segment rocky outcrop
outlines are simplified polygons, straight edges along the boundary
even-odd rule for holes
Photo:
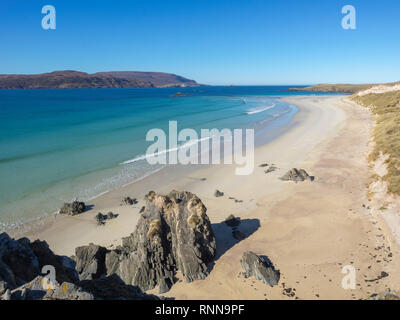
[[[84,212],[86,207],[84,202],[74,201],[71,203],[64,203],[64,205],[60,208],[59,213],[73,216]]]
[[[225,224],[230,227],[236,227],[240,225],[240,222],[241,224],[240,218],[236,218],[235,216],[231,214],[231,215],[226,218],[225,220]]]
[[[90,280],[98,278],[106,273],[105,260],[107,250],[105,248],[98,245],[90,244],[91,245],[78,247],[75,250],[76,270],[78,271],[80,280]]]
[[[309,175],[304,169],[301,169],[299,170],[295,168],[294,168],[290,170],[284,175],[279,179],[286,181],[290,181],[301,182],[306,180],[313,181],[314,181],[314,177]]]
[[[193,193],[173,191],[167,195],[161,195],[151,192],[145,197],[146,205],[134,232],[123,240],[122,245],[113,251],[93,244],[76,248],[74,259],[56,255],[50,249],[46,242],[37,240],[32,242],[26,238],[15,240],[4,233],[0,235],[0,299],[35,300],[42,299],[77,299],[81,300],[102,299],[152,299],[157,297],[146,295],[143,291],[159,286],[159,293],[167,292],[177,280],[175,276],[179,270],[187,282],[206,278],[208,271],[208,265],[214,258],[216,251],[216,240],[204,204]],[[56,278],[51,289],[45,288],[43,284],[48,279],[41,273],[45,266],[54,266]]]
[[[138,202],[136,198],[133,198],[133,199],[128,196],[129,197],[126,197],[122,200],[123,204],[128,205],[133,205],[138,203]]]
[[[106,220],[111,220],[117,217],[119,215],[117,215],[112,212],[108,212],[106,215],[99,212],[95,217],[95,219],[98,225],[106,225],[104,224],[108,221]]]
[[[76,262],[69,257],[63,256],[55,255],[49,247],[45,241],[36,240],[30,244],[30,246],[34,254],[38,259],[39,265],[39,269],[42,270],[43,266],[50,265],[54,267],[56,271],[56,280],[60,283],[66,282],[70,282],[74,283],[79,281],[78,273],[75,268]]]
[[[125,283],[139,286],[143,291],[159,286],[159,293],[167,292],[175,281],[175,273],[179,270],[188,282],[205,278],[208,273],[207,264],[213,260],[216,249],[216,243],[209,219],[206,213],[206,208],[198,197],[188,192],[181,192],[173,191],[168,195],[160,195],[150,192],[145,198],[147,203],[145,209],[138,222],[135,232],[128,237],[123,239],[123,246],[117,250],[113,250],[106,255],[106,264],[107,274],[117,273]]]
[[[74,261],[67,257],[55,255],[49,248],[46,242],[37,240],[31,243],[28,239],[24,238],[17,240],[11,238],[3,232],[0,236],[0,300],[52,300],[65,299],[72,300],[127,299],[131,300],[138,299],[157,299],[157,297],[143,293],[139,287],[126,284],[116,275],[106,276],[105,261],[106,249],[95,245],[77,248],[76,253],[78,270],[76,270]],[[43,266],[55,267],[55,280],[49,281],[45,275],[41,273]],[[78,271],[82,280],[78,279]]]
[[[249,251],[243,253],[243,255],[241,260],[241,264],[245,271],[245,275],[248,277],[253,276],[257,279],[268,285],[273,286],[278,284],[280,278],[280,274],[279,270],[275,270],[275,269],[271,261],[265,256],[259,256],[253,252]]]
[[[75,284],[66,282],[56,286],[54,290],[49,291],[44,295],[43,300],[95,300],[96,298],[94,295],[86,291],[81,287]]]
[[[11,239],[5,232],[0,235],[0,281],[5,281],[10,288],[12,289],[25,283],[30,281],[40,273],[40,265],[37,257],[30,246],[30,242],[26,237],[18,240]]]

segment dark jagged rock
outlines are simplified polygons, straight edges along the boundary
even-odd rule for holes
[[[95,217],[96,221],[98,225],[104,225],[107,219],[107,216],[102,214],[102,213],[99,212]]]
[[[63,207],[60,209],[59,213],[62,214],[71,215],[73,216],[84,212],[86,208],[85,204],[84,202],[74,201],[71,203],[64,203]]]
[[[86,291],[81,287],[75,284],[67,282],[65,282],[58,286],[54,290],[48,291],[43,298],[43,300],[95,300],[94,295]]]
[[[43,299],[47,291],[55,289],[58,284],[56,281],[53,285],[53,288],[49,287],[48,284],[47,279],[41,276],[38,276],[29,282],[16,289],[11,291],[11,300],[39,300]]]
[[[115,300],[127,300],[150,299],[157,299],[157,297],[143,293],[137,286],[126,285],[116,274],[106,277],[104,277],[90,281],[86,280],[81,282],[80,285],[83,290],[90,293],[98,299]]]
[[[143,293],[138,287],[127,285],[116,275],[105,277],[105,257],[106,249],[95,245],[77,248],[76,253],[81,278],[86,280],[79,281],[78,273],[75,269],[75,262],[67,257],[55,255],[49,248],[46,242],[37,240],[31,243],[26,237],[15,241],[3,232],[0,236],[0,300],[53,300],[62,299],[73,300],[116,299],[157,299],[157,297]],[[56,279],[51,282],[40,273],[43,266],[53,266],[56,271],[55,275]]]
[[[299,170],[295,168],[294,168],[290,170],[285,174],[285,175],[280,178],[281,180],[288,181],[295,181],[295,182],[308,180],[310,181],[314,181],[314,177],[309,175],[304,169],[301,169]]]
[[[208,273],[207,264],[214,259],[216,248],[216,242],[205,207],[199,198],[188,192],[182,192],[172,191],[169,195],[165,196],[150,192],[145,198],[147,202],[146,207],[138,222],[135,232],[128,237],[123,239],[123,244],[120,251],[112,251],[107,254],[106,258],[107,274],[117,273],[125,283],[138,286],[143,290],[149,290],[158,285],[160,293],[168,291],[175,281],[175,273],[179,270],[188,282],[199,279],[204,279]]]
[[[215,198],[216,197],[220,197],[224,196],[224,193],[218,190],[217,189],[214,193]]]
[[[75,249],[76,269],[78,271],[80,280],[90,280],[98,278],[105,274],[106,270],[105,265],[105,258],[107,250],[103,247],[97,245],[91,244],[92,245],[78,247]]]
[[[26,238],[22,238],[18,240],[11,239],[5,232],[0,235],[0,280],[7,282],[7,283],[10,288],[14,288],[32,280],[40,272],[38,259],[30,247],[30,241]]]
[[[105,225],[106,221],[109,220],[113,219],[117,217],[117,215],[112,212],[108,212],[107,215],[103,214],[100,211],[95,217],[95,219],[98,225],[100,226]]]
[[[280,278],[280,274],[279,270],[275,270],[275,269],[272,263],[267,257],[263,256],[259,256],[253,252],[249,251],[243,253],[243,255],[241,260],[241,264],[245,271],[245,275],[249,277],[254,276],[258,280],[262,281],[262,282],[271,286],[278,284]]]
[[[38,259],[39,263],[40,271],[45,265],[50,265],[54,267],[56,271],[56,279],[59,283],[66,282],[70,282],[75,283],[79,281],[78,273],[75,268],[75,261],[68,257],[55,255],[51,250],[48,245],[45,241],[36,240],[29,245]]]
[[[108,212],[107,215],[107,219],[110,220],[116,218],[116,215],[112,212]]]
[[[225,224],[230,227],[235,227],[239,226],[241,222],[240,223],[240,218],[236,218],[235,216],[231,214],[232,215],[228,216],[225,220]]]
[[[145,210],[145,206],[141,206],[143,207],[140,209],[139,213],[143,213]]]
[[[135,198],[133,199],[129,197],[125,197],[123,200],[123,203],[127,205],[133,205],[138,203],[137,199]]]

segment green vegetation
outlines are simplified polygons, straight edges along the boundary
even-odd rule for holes
[[[317,85],[305,87],[306,88],[292,88],[288,90],[293,91],[300,91],[321,92],[325,92],[330,93],[328,92],[337,93],[349,93],[353,94],[370,88],[374,86],[376,86],[376,84],[317,84]],[[384,85],[389,86],[399,84],[399,82],[395,82],[391,83],[387,83]]]
[[[388,192],[400,195],[400,108],[399,104],[400,100],[400,91],[391,91],[389,92],[377,94],[373,93],[362,96],[354,96],[350,99],[364,106],[371,107],[372,112],[377,115],[376,125],[373,134],[376,145],[373,151],[370,155],[370,160],[373,161],[377,160],[380,154],[388,155],[388,159],[386,161],[388,172],[382,179],[388,183]]]
[[[301,91],[322,92],[345,93],[355,93],[359,91],[368,89],[375,85],[371,84],[322,84],[318,84],[318,85],[306,87],[304,88],[291,88],[290,91]]]

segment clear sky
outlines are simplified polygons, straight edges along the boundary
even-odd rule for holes
[[[0,73],[37,73],[68,69],[89,72],[123,70],[171,72],[191,78],[201,83],[214,84],[260,85],[265,84],[311,84],[325,82],[343,82],[354,83],[400,81],[400,0],[183,0],[109,0],[45,0],[0,0]],[[356,8],[357,20],[356,30],[344,30],[341,25],[343,5],[351,4]],[[56,9],[56,30],[42,30],[42,6],[52,4]]]

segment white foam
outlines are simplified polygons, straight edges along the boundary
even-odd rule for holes
[[[275,107],[275,104],[270,105],[272,106],[263,107],[261,108],[251,109],[245,112],[245,113],[249,115],[258,113],[263,112],[267,110],[271,109]]]
[[[154,157],[159,155],[186,148],[192,145],[197,144],[202,141],[211,139],[213,137],[206,137],[198,139],[191,141],[189,141],[180,146],[160,151],[152,154],[148,154],[140,155],[132,159],[122,162],[121,165],[131,164],[132,163]]]

